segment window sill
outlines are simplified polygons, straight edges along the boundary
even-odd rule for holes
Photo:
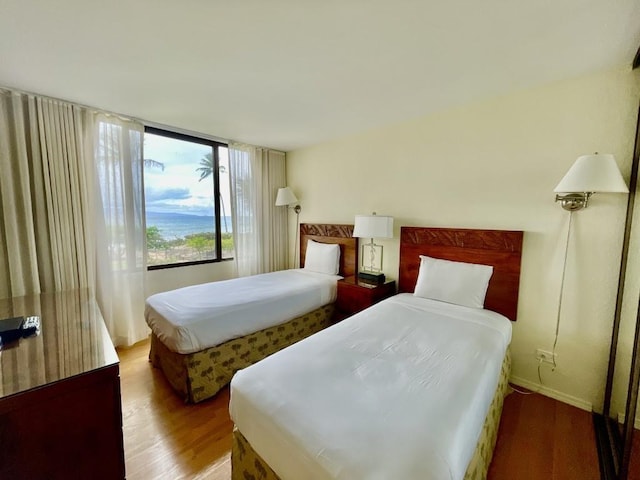
[[[199,265],[207,264],[220,263],[235,260],[232,256],[231,258],[204,260],[186,262],[178,263],[167,264],[157,265],[151,265],[147,266],[147,271],[150,271],[166,269],[181,267]]]

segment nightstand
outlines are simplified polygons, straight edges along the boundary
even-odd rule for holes
[[[394,280],[389,280],[381,284],[372,284],[359,280],[357,276],[351,276],[337,282],[337,294],[336,309],[339,317],[343,318],[346,316],[354,314],[396,293],[396,285]]]

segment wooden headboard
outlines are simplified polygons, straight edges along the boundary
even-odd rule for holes
[[[517,231],[408,227],[401,227],[399,286],[399,292],[413,292],[416,284],[420,263],[419,255],[425,255],[435,258],[477,264],[491,265],[495,268],[488,287],[484,308],[500,313],[515,322],[517,313],[523,232]]]
[[[306,252],[306,248],[308,239],[323,243],[340,244],[340,275],[345,277],[357,274],[358,264],[358,255],[357,238],[353,238],[353,225],[329,224],[306,224],[304,223],[300,225],[300,267],[304,267],[304,261]]]

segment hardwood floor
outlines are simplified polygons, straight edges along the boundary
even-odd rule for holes
[[[632,447],[631,459],[629,469],[629,480],[640,480],[640,432],[636,429],[633,436]]]
[[[169,479],[197,479],[230,480],[230,455],[232,423],[228,413],[229,389],[223,389],[214,399],[195,405],[187,405],[173,392],[161,373],[148,362],[149,341],[119,351],[121,379],[126,472],[128,480]],[[493,480],[554,480],[595,480],[599,478],[598,461],[591,417],[589,413],[540,395],[524,395],[513,393],[506,397],[497,445],[488,479]]]
[[[524,395],[515,392],[506,396],[496,448],[489,472],[489,479],[496,480],[516,479],[521,480],[535,479],[560,480],[598,480],[600,476],[596,445],[591,413],[579,409],[538,394]]]
[[[232,423],[228,415],[229,389],[224,389],[214,399],[195,405],[187,405],[176,395],[160,372],[148,363],[149,341],[137,343],[133,348],[117,350],[121,361],[120,366],[126,475],[128,480],[173,479],[197,479],[230,480],[230,456]]]

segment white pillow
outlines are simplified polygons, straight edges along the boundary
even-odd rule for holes
[[[414,294],[415,296],[432,299],[474,308],[483,308],[488,285],[493,272],[493,266],[474,264],[437,259],[420,255],[421,260],[419,272]]]
[[[327,244],[316,242],[310,239],[308,239],[305,257],[304,269],[316,272],[334,275],[338,274],[339,270],[340,248],[338,244]]]

